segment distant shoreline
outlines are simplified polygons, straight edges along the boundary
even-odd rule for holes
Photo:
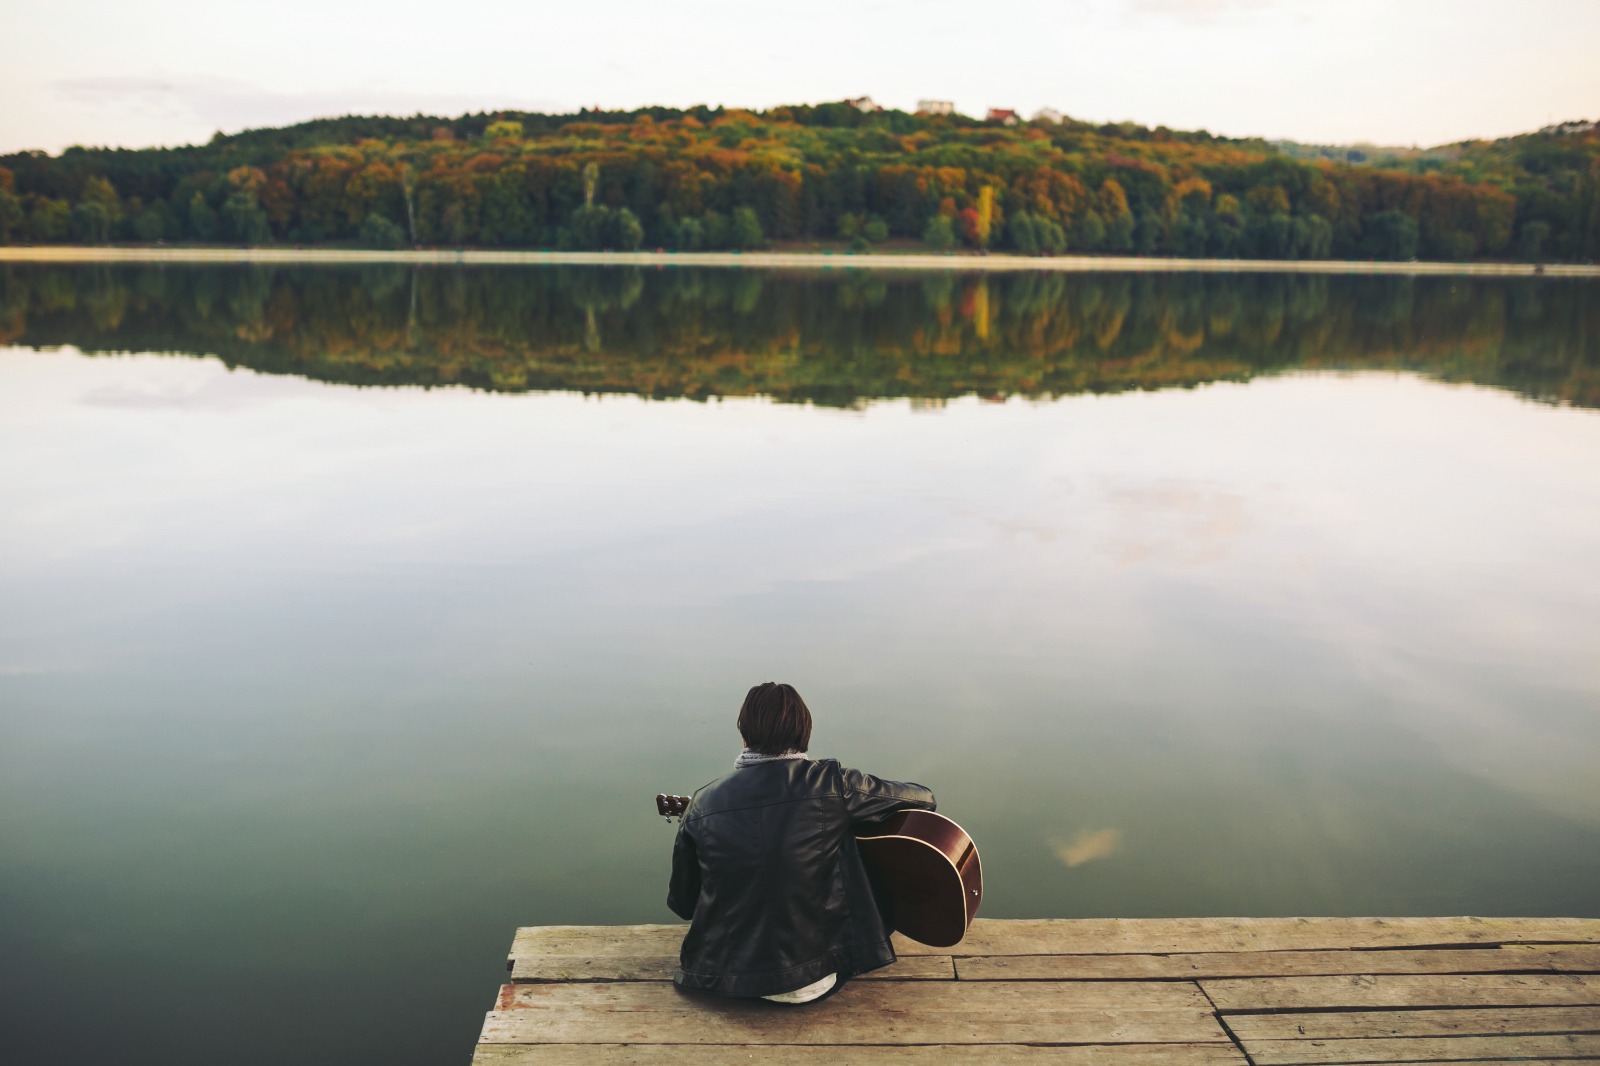
[[[190,247],[0,246],[0,262],[79,263],[116,262],[141,263],[180,263],[498,265],[567,265],[716,267],[992,272],[1296,273],[1300,274],[1600,277],[1600,264],[1544,264],[1500,262],[1463,263],[1434,262],[1189,259],[1150,257],[1077,256],[1046,257],[999,254],[897,254],[798,252],[590,252],[455,250],[399,250]]]

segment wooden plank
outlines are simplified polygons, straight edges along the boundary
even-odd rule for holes
[[[472,1066],[685,1066],[685,1055],[692,1056],[693,1066],[748,1066],[753,1062],[776,1060],[796,1066],[978,1066],[1248,1066],[1242,1053],[1231,1042],[1200,1044],[1152,1044],[1029,1046],[1010,1044],[893,1046],[855,1045],[846,1048],[830,1045],[706,1045],[689,1052],[678,1044],[582,1045],[560,1044],[479,1044]]]
[[[511,981],[671,981],[676,971],[679,957],[674,953],[666,956],[632,955],[597,956],[555,955],[531,955],[512,958]],[[857,980],[952,980],[956,977],[951,956],[906,956],[887,967],[860,976]]]
[[[1366,975],[1200,980],[1200,986],[1220,1011],[1380,1007],[1455,1007],[1515,1005],[1567,1005],[1600,1004],[1600,976],[1569,974],[1472,974],[1464,975]]]
[[[1600,962],[1600,949],[1519,945],[1512,947],[1382,950],[1277,951],[1109,955],[1029,955],[961,957],[955,961],[959,980],[994,980],[1179,979],[1261,976],[1291,976],[1394,973],[1400,974],[1574,971]]]
[[[488,1013],[480,1038],[482,1043],[605,1043],[815,1045],[901,1044],[993,1044],[1222,1043],[1228,1041],[1212,1013],[1195,1011],[1081,1010],[1038,1010],[936,1011],[910,1010],[838,1011],[835,998],[813,1006],[786,1007],[761,1001],[710,1009],[699,1007],[669,1011],[590,1008],[515,1009]]]
[[[1070,984],[1034,982],[988,982],[967,986],[957,982],[851,982],[828,1000],[831,1012],[903,1012],[1048,1010],[1209,1011],[1212,1005],[1192,982],[1075,982]],[[761,1001],[681,992],[673,985],[660,982],[576,983],[518,983],[503,984],[497,1003],[498,1010],[554,1008],[710,1012],[765,1005]]]
[[[676,955],[688,927],[687,923],[662,924],[593,926],[540,926],[519,928],[516,932],[510,954],[511,958],[542,954],[599,956],[614,955]]]
[[[1584,946],[1524,945],[1505,945],[1501,950],[1509,954],[1538,953],[1550,964],[1550,968],[1558,972],[1600,973],[1600,945]]]
[[[896,936],[896,951],[908,955],[931,954],[966,956],[1055,954],[1137,954],[1467,946],[1518,943],[1600,944],[1600,919],[1533,918],[1525,919],[1455,917],[1447,918],[1273,918],[977,920],[957,948],[930,948]],[[686,928],[685,924],[623,926],[560,926],[528,927],[518,930],[511,955],[554,954],[589,956],[675,954]]]
[[[903,956],[889,966],[858,976],[855,980],[956,980],[956,974],[953,957],[948,955]]]
[[[1224,1021],[1239,1040],[1359,1038],[1413,1036],[1454,1036],[1516,1034],[1600,1033],[1600,1008],[1589,1006],[1570,1007],[1511,1007],[1488,1009],[1457,1009],[1228,1015]]]
[[[520,982],[659,981],[671,981],[679,959],[674,955],[538,955],[514,956],[510,958],[510,980]]]
[[[1460,918],[1282,918],[986,920],[979,919],[956,948],[932,949],[896,939],[896,949],[907,954],[939,952],[961,956],[1023,954],[1111,954],[1276,950],[1360,949],[1443,946],[1448,945],[1478,946],[1517,942],[1600,943],[1600,919],[1513,919],[1464,917]]]
[[[1449,1061],[1495,1058],[1505,1059],[1532,1058],[1567,1060],[1600,1056],[1600,1035],[1508,1035],[1450,1038],[1410,1038],[1331,1040],[1274,1040],[1246,1042],[1245,1049],[1255,1066],[1298,1066],[1302,1064],[1388,1063],[1438,1060]]]

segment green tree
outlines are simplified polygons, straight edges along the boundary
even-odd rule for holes
[[[1008,242],[1012,248],[1024,255],[1034,255],[1040,250],[1033,216],[1025,212],[1016,212],[1006,223],[1006,233]]]
[[[1440,248],[1446,258],[1455,261],[1465,261],[1473,258],[1477,250],[1477,237],[1469,232],[1457,230],[1441,235]]]
[[[212,240],[216,236],[218,225],[217,214],[208,204],[203,194],[196,190],[189,203],[187,214],[187,228],[190,236],[197,240],[204,241]]]
[[[0,243],[9,243],[22,232],[25,220],[25,215],[21,200],[8,188],[0,187]]]
[[[668,243],[674,248],[685,251],[695,251],[701,249],[705,243],[703,229],[700,220],[690,217],[676,220],[669,225],[667,232]]]
[[[85,184],[79,202],[97,205],[113,225],[122,218],[122,204],[119,196],[111,182],[106,177],[90,177]]]
[[[764,238],[758,217],[751,207],[738,207],[733,211],[730,238],[734,247],[741,249],[751,249],[761,246]]]
[[[396,249],[403,246],[405,239],[405,232],[398,224],[378,212],[371,212],[364,219],[358,233],[358,238],[363,246],[376,249]]]
[[[1062,255],[1067,249],[1068,243],[1064,227],[1053,220],[1043,217],[1034,217],[1034,229],[1040,251],[1049,255]]]
[[[1132,250],[1135,221],[1131,213],[1125,213],[1113,217],[1106,227],[1105,247],[1109,250],[1117,252],[1126,252]]]
[[[955,246],[956,238],[951,219],[948,215],[939,214],[931,217],[923,229],[922,240],[931,248],[941,251],[949,250]]]
[[[1207,245],[1208,228],[1202,210],[1185,207],[1178,214],[1169,232],[1169,238],[1172,251],[1179,256],[1193,258],[1203,256]]]
[[[136,238],[143,241],[154,242],[164,239],[168,232],[168,221],[165,206],[159,202],[144,209],[133,219],[133,231]]]
[[[1243,253],[1251,257],[1273,259],[1290,258],[1293,252],[1294,230],[1294,218],[1281,210],[1265,214],[1253,209],[1247,215],[1243,235]]]
[[[33,202],[28,213],[27,230],[31,239],[38,242],[49,243],[62,241],[67,237],[71,218],[71,205],[63,199],[40,197]]]
[[[635,251],[642,245],[644,237],[644,228],[631,209],[624,207],[615,213],[615,247],[625,251]]]
[[[703,246],[708,249],[725,249],[729,247],[731,234],[727,217],[713,210],[705,212],[701,221]]]
[[[1080,248],[1090,251],[1099,251],[1105,247],[1107,236],[1105,224],[1099,212],[1090,209],[1079,218],[1076,228],[1076,242]]]
[[[585,250],[601,250],[612,246],[615,233],[615,224],[612,211],[608,208],[587,203],[573,212],[569,225],[574,247]]]
[[[122,214],[120,199],[111,183],[102,177],[91,177],[86,181],[79,201],[72,209],[70,220],[70,231],[75,238],[86,243],[103,244],[109,240],[114,226],[120,221]]]
[[[1217,197],[1213,214],[1207,227],[1206,240],[1209,253],[1220,258],[1233,258],[1241,254],[1244,242],[1244,222],[1242,206],[1237,198],[1227,193]]]
[[[1161,249],[1164,233],[1164,227],[1158,215],[1153,211],[1141,210],[1136,217],[1134,235],[1135,249],[1142,255],[1152,255]]]
[[[1544,247],[1551,231],[1549,223],[1542,221],[1531,221],[1523,224],[1519,232],[1518,255],[1524,260],[1534,262],[1542,262],[1544,257]]]
[[[70,231],[73,237],[82,242],[92,244],[105,244],[109,239],[112,220],[101,203],[85,201],[77,203],[72,209],[70,219]]]
[[[1409,260],[1415,258],[1419,239],[1419,227],[1417,221],[1398,209],[1391,209],[1375,214],[1366,224],[1362,248],[1373,258],[1391,260]]]
[[[1317,213],[1304,217],[1305,228],[1300,253],[1302,258],[1318,260],[1330,259],[1332,253],[1333,231],[1332,223]]]
[[[25,214],[21,199],[15,193],[14,174],[10,169],[0,166],[0,243],[8,243],[21,232],[25,221]]]
[[[225,201],[221,214],[228,235],[234,239],[249,245],[264,243],[270,239],[270,229],[266,213],[260,205],[254,192],[244,188],[238,188]]]

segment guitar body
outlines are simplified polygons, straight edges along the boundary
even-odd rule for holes
[[[959,943],[976,915],[982,896],[982,875],[978,851],[972,839],[954,822],[934,812],[900,811],[870,833],[857,836],[858,847],[880,904],[896,931],[927,946],[944,947]]]
[[[975,917],[982,899],[981,865],[976,845],[960,826],[944,816],[928,811],[910,810],[895,813],[882,824],[855,838],[877,901],[895,930],[911,939],[932,947],[948,947],[960,942]],[[660,793],[656,798],[658,813],[667,819],[683,817],[691,797]]]

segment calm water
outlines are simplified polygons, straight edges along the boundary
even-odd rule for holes
[[[930,786],[984,848],[987,916],[1436,914],[1600,915],[1600,290],[1593,282],[1277,277],[978,277],[665,271],[10,269],[0,272],[0,861],[0,1057],[11,1062],[465,1063],[516,924],[662,921],[671,831],[650,813],[656,790],[689,790],[729,768],[738,700],[758,680],[795,682],[818,718],[812,751]]]

